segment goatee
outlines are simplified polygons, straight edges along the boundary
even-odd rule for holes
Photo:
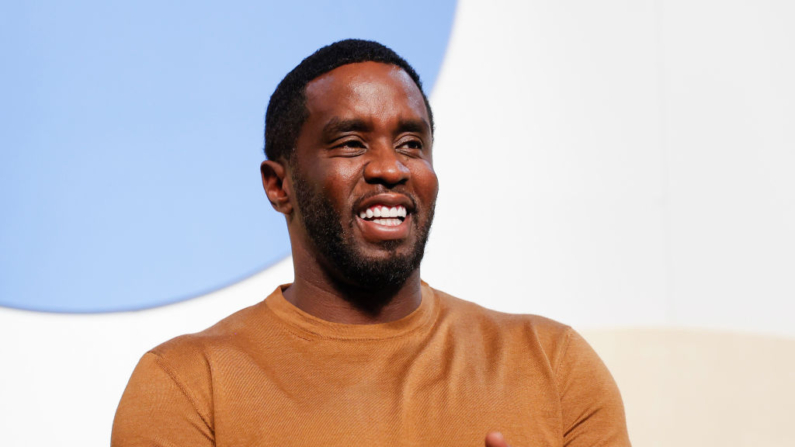
[[[395,292],[401,288],[412,274],[419,268],[423,256],[435,209],[435,200],[426,211],[417,207],[420,206],[413,195],[404,191],[398,191],[411,199],[414,205],[414,215],[410,221],[417,236],[412,247],[407,252],[399,253],[398,248],[405,242],[400,240],[382,241],[379,246],[390,255],[377,259],[369,258],[358,249],[353,238],[354,227],[353,210],[346,218],[336,209],[327,197],[312,190],[310,183],[305,180],[298,169],[294,165],[293,176],[297,206],[303,217],[307,234],[332,271],[329,276],[343,287],[359,289],[345,297],[354,305],[369,312],[377,312],[390,301]],[[422,224],[418,217],[426,212],[427,218]]]

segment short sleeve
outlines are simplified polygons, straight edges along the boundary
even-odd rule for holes
[[[201,413],[194,396],[164,359],[151,352],[144,355],[135,369],[122,397],[114,419],[111,442],[112,447],[153,446],[173,447],[182,446],[215,446],[209,415]]]
[[[617,386],[609,371],[593,349],[576,331],[569,328],[565,347],[556,367],[557,383],[562,406],[564,447],[589,447],[606,446],[615,447],[630,446],[622,400]]]

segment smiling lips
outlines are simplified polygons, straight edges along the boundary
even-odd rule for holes
[[[393,227],[398,226],[404,221],[407,215],[407,209],[401,205],[390,207],[382,205],[374,205],[359,213],[359,217],[364,220],[370,222],[380,225]]]

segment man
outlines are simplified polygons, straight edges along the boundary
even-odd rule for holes
[[[490,311],[432,289],[420,280],[420,264],[433,217],[438,185],[432,162],[433,116],[416,72],[394,52],[374,42],[347,39],[316,51],[284,78],[271,98],[266,115],[266,158],[261,167],[264,189],[274,209],[286,217],[293,254],[295,282],[277,289],[264,302],[238,312],[201,333],[176,338],[145,354],[134,372],[117,411],[112,445],[214,446],[331,446],[372,445],[525,447],[548,445],[587,446],[629,446],[620,395],[606,368],[581,337],[564,325],[536,316],[511,315]]]

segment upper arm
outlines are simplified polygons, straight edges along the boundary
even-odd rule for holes
[[[627,430],[623,405],[617,385],[606,367],[596,353],[578,333],[569,329],[565,346],[556,366],[556,378],[562,406],[564,445],[568,447],[622,446],[630,446]]]
[[[123,395],[115,416],[112,433],[111,443],[112,447],[135,446],[161,446],[165,447],[188,446],[214,446],[214,436],[210,414],[202,410],[203,406],[197,397],[178,376],[165,360],[153,353],[147,353],[142,358],[135,369]]]

